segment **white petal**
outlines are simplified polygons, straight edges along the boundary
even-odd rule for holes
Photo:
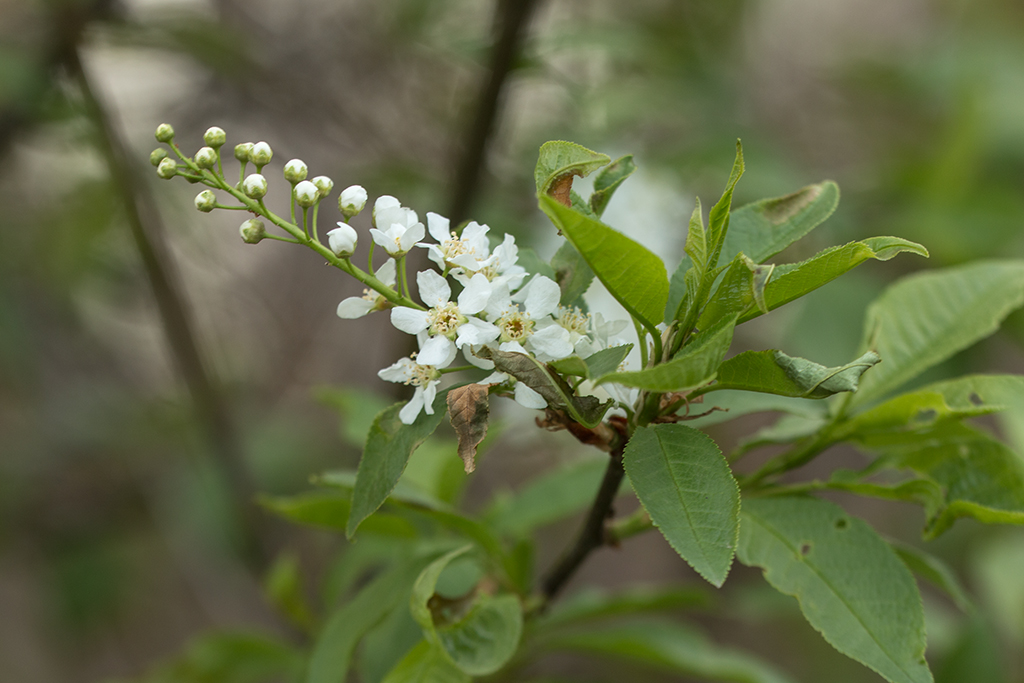
[[[478,348],[474,348],[467,346],[463,346],[462,349],[463,356],[469,364],[484,370],[492,370],[494,367],[494,363],[490,360],[478,357],[474,352],[481,350]]]
[[[499,350],[506,352],[515,352],[524,354],[529,355],[525,348],[516,341],[503,342],[499,347]]]
[[[377,376],[384,380],[392,382],[404,382],[412,378],[412,369],[415,364],[410,358],[403,358],[390,366],[379,371]]]
[[[388,259],[375,273],[375,277],[386,285],[393,287],[396,281],[397,268],[395,259]]]
[[[411,334],[416,334],[427,329],[429,323],[427,311],[420,311],[405,307],[396,307],[391,309],[391,322],[395,327],[404,332]]]
[[[406,252],[412,249],[414,245],[425,237],[425,229],[422,223],[417,222],[406,229],[400,239],[401,249]]]
[[[454,265],[465,269],[474,272],[490,265],[486,260],[482,261],[474,254],[467,253],[465,254],[461,254],[450,259],[450,262]]]
[[[502,273],[506,272],[517,263],[518,252],[518,248],[512,235],[506,233],[503,242],[495,248],[494,253],[499,262],[500,269]]]
[[[385,249],[390,254],[396,250],[395,240],[384,232],[375,228],[371,228],[370,231],[374,242]]]
[[[491,320],[496,320],[510,310],[512,306],[512,302],[508,286],[501,282],[492,284],[492,293],[485,310],[486,317]]]
[[[417,363],[424,365],[429,365],[437,367],[445,367],[454,357],[456,349],[454,343],[446,337],[442,336],[433,336],[422,347],[416,358]]]
[[[568,331],[558,325],[552,325],[539,330],[529,337],[527,343],[539,359],[547,361],[560,359],[572,354],[573,350]]]
[[[374,205],[374,214],[385,209],[400,206],[400,202],[395,197],[387,195],[383,195],[378,197]]]
[[[458,336],[456,342],[456,346],[460,348],[467,344],[474,346],[494,341],[500,334],[499,328],[480,319],[471,317],[467,322],[458,328]]]
[[[438,246],[434,245],[430,245],[422,243],[418,243],[417,246],[425,246],[428,250],[428,256],[437,266],[440,270],[444,270],[447,266],[445,262],[444,254]]]
[[[483,310],[487,304],[492,292],[492,285],[485,275],[477,273],[470,279],[469,283],[460,294],[458,298],[459,311],[465,315],[473,315]]]
[[[480,225],[474,221],[465,226],[459,238],[468,245],[475,253],[480,260],[487,258],[489,251],[489,242],[487,235],[489,228],[487,225]]]
[[[338,304],[337,311],[338,317],[345,319],[354,319],[362,317],[366,315],[375,307],[375,301],[370,301],[362,297],[349,297]]]
[[[443,305],[449,302],[451,294],[450,286],[446,280],[436,272],[432,270],[426,270],[417,273],[417,285],[419,292],[420,299],[430,308],[435,308]]]
[[[436,394],[437,387],[440,382],[434,381],[430,381],[423,389],[424,412],[429,415],[433,415],[434,413],[433,404]]]
[[[399,412],[400,421],[404,424],[408,425],[413,423],[421,410],[424,406],[423,387],[417,387],[413,396],[405,406]]]
[[[450,223],[449,219],[433,212],[426,213],[428,230],[430,234],[439,244],[450,239]]]
[[[537,392],[519,380],[515,386],[514,393],[514,397],[517,403],[527,408],[534,409],[543,409],[547,407],[545,399]]]
[[[509,375],[503,372],[496,372],[475,383],[480,385],[497,384],[501,384],[507,382],[509,379]]]
[[[528,285],[529,289],[525,303],[526,312],[536,320],[551,313],[557,308],[561,294],[558,284],[544,276],[536,276]]]

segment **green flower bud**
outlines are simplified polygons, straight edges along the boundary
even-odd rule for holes
[[[239,231],[243,241],[248,244],[255,244],[261,241],[266,236],[265,225],[260,219],[249,219],[241,224]]]
[[[216,195],[210,190],[204,190],[195,197],[195,206],[200,212],[209,213],[216,207]]]
[[[298,159],[292,159],[284,166],[284,177],[290,184],[294,185],[306,179],[308,173],[308,169],[305,163]]]
[[[168,156],[168,152],[163,148],[157,148],[152,151],[150,155],[150,162],[154,167],[158,166],[160,162]]]
[[[174,137],[175,133],[173,128],[170,124],[162,123],[157,128],[155,132],[155,136],[158,141],[164,143],[169,143]]]
[[[264,166],[270,163],[273,153],[271,148],[268,143],[261,141],[254,144],[249,154],[249,160],[258,167]]]
[[[206,169],[211,169],[215,168],[217,161],[217,153],[212,147],[202,147],[195,155],[194,159],[196,164],[201,168]]]
[[[254,146],[252,142],[244,142],[236,145],[234,149],[234,155],[237,160],[244,163],[250,160],[250,153]]]
[[[268,189],[268,185],[265,177],[260,174],[251,174],[244,179],[242,188],[244,193],[249,197],[253,199],[260,199],[266,195]]]
[[[319,198],[319,190],[313,182],[303,180],[295,186],[295,195],[296,201],[302,208],[309,208],[316,204]]]
[[[204,141],[207,145],[216,149],[225,144],[226,140],[226,134],[224,130],[218,127],[212,126],[204,133]]]
[[[164,179],[169,179],[174,177],[177,173],[177,166],[174,160],[169,158],[164,158],[157,164],[157,172],[158,176]]]
[[[330,178],[326,176],[318,176],[313,178],[311,182],[316,186],[319,192],[319,198],[324,198],[328,196],[333,188],[334,184]]]

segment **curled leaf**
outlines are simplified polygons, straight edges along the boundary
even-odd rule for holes
[[[468,384],[449,391],[447,398],[447,403],[450,422],[455,430],[459,441],[458,452],[464,463],[466,474],[475,470],[475,458],[478,446],[487,433],[489,415],[488,386],[479,384]]]

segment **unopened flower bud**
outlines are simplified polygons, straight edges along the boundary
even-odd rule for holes
[[[205,143],[209,146],[214,148],[218,148],[225,144],[226,140],[226,133],[221,127],[213,126],[206,131],[203,138]]]
[[[312,182],[303,180],[295,186],[295,198],[300,207],[309,208],[313,206],[319,198],[319,190]]]
[[[364,208],[368,198],[367,192],[362,186],[356,185],[352,185],[343,190],[340,196],[338,204],[341,212],[345,217],[347,221],[359,213]]]
[[[216,166],[217,158],[217,153],[212,147],[202,147],[196,152],[194,159],[195,163],[201,168],[206,169],[212,169]]]
[[[174,177],[177,173],[177,166],[174,160],[169,158],[164,158],[157,164],[157,172],[158,176],[164,179],[169,179]]]
[[[266,195],[268,187],[266,179],[260,174],[251,174],[243,180],[243,192],[249,197],[253,199],[260,199]]]
[[[159,165],[160,162],[168,156],[168,152],[162,148],[157,148],[152,151],[150,155],[150,162],[154,167]]]
[[[244,163],[249,161],[251,152],[254,146],[252,142],[244,142],[236,145],[234,149],[234,155],[237,160]]]
[[[332,230],[327,233],[330,248],[337,256],[342,257],[349,256],[354,253],[357,243],[358,236],[355,229],[343,222],[337,222],[338,227]]]
[[[319,198],[323,198],[329,195],[334,185],[333,181],[328,176],[318,176],[313,178],[311,182],[316,186],[319,192]]]
[[[270,163],[273,155],[271,148],[268,143],[261,141],[253,145],[249,154],[249,160],[258,167],[264,166]]]
[[[174,129],[170,124],[162,123],[157,128],[155,132],[155,136],[158,141],[164,143],[169,143],[174,137]]]
[[[239,230],[241,238],[245,243],[252,244],[260,242],[266,236],[265,225],[260,219],[249,219],[242,223]]]
[[[200,212],[209,213],[216,207],[216,196],[211,190],[204,190],[195,197],[195,206]]]
[[[298,159],[292,159],[284,166],[284,176],[287,181],[294,185],[306,179],[308,172],[306,164],[302,161]]]

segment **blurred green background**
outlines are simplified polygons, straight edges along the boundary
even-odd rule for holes
[[[737,333],[739,345],[779,348],[832,366],[852,358],[866,302],[900,274],[979,258],[1024,256],[1024,5],[1017,0],[500,0],[367,0],[264,2],[228,0],[38,0],[0,5],[0,596],[0,679],[28,683],[87,682],[138,677],[205,630],[238,626],[292,638],[261,591],[268,558],[284,550],[300,557],[307,587],[326,581],[339,538],[284,526],[265,517],[252,502],[255,492],[294,493],[325,468],[355,467],[359,450],[338,434],[338,411],[317,397],[318,387],[343,385],[397,400],[404,388],[379,382],[374,373],[408,351],[383,315],[343,323],[333,315],[337,302],[361,289],[308,253],[276,243],[247,246],[237,238],[237,215],[197,214],[190,185],[159,181],[147,161],[157,123],[173,123],[183,152],[192,154],[210,124],[226,128],[229,142],[269,140],[278,164],[297,156],[341,187],[356,183],[417,209],[485,222],[550,256],[558,243],[536,208],[531,174],[540,143],[565,138],[614,156],[633,152],[641,169],[614,199],[605,220],[652,246],[675,268],[695,194],[711,202],[722,190],[737,136],[743,140],[748,170],[736,191],[739,204],[832,177],[844,194],[836,216],[781,259],[798,260],[825,246],[876,235],[897,235],[926,244],[933,257],[869,265]],[[942,595],[923,586],[932,661],[939,683],[1024,682],[1024,532],[961,522],[932,549],[954,567],[982,609],[967,619]],[[833,651],[752,573],[737,568],[713,611],[700,617],[718,641],[749,648],[808,682],[858,683],[881,679]],[[469,483],[469,506],[569,456],[565,440],[510,428]],[[698,580],[658,537],[649,536],[592,557],[575,584]],[[951,361],[942,372],[1024,371],[1024,315],[1016,314],[999,334]],[[859,501],[853,509],[891,536],[914,541],[923,520],[916,507]],[[573,531],[571,524],[552,529],[540,559],[542,566]],[[1000,428],[1023,453],[1024,428],[1011,414]],[[555,658],[534,674],[568,675],[580,665]],[[591,670],[588,680],[622,680],[611,666]],[[509,424],[529,426],[533,415],[509,409]],[[365,431],[365,418],[349,417],[344,430]],[[728,429],[715,432],[726,443],[738,437]]]

